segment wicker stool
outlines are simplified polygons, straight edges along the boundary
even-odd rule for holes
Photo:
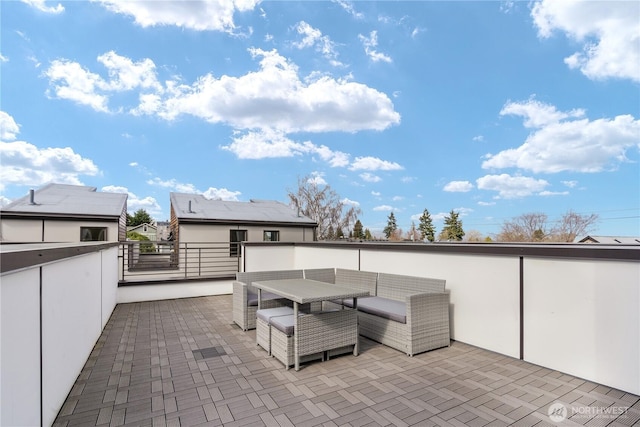
[[[293,315],[273,317],[271,320],[271,355],[284,364],[287,369],[295,364],[294,341],[294,316]],[[301,357],[301,363],[316,360],[324,360],[324,351],[307,355]]]
[[[272,317],[289,315],[293,316],[293,308],[289,307],[275,307],[277,308],[272,308],[257,310],[256,315],[256,344],[260,346],[267,351],[270,356],[271,354],[271,330],[270,321]]]

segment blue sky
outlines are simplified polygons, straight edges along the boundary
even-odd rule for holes
[[[379,235],[392,211],[405,232],[427,208],[439,233],[443,217],[452,210],[459,212],[465,231],[476,230],[485,236],[498,233],[503,222],[525,213],[542,212],[555,221],[569,210],[601,218],[592,234],[640,236],[640,2],[584,1],[503,2],[335,1],[84,1],[62,2],[26,0],[1,3],[0,194],[3,205],[49,182],[95,186],[100,191],[128,192],[130,213],[142,207],[158,221],[170,218],[169,192],[192,192],[229,200],[270,199],[287,202],[287,191],[296,189],[298,177],[309,176],[332,187],[346,203],[359,206],[363,225]]]

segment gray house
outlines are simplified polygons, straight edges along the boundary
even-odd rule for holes
[[[60,184],[49,184],[37,190],[31,190],[29,194],[0,209],[0,237],[3,242],[68,242],[91,241],[124,241],[126,237],[126,216],[127,194],[116,193],[97,192],[95,187]]]
[[[237,243],[243,241],[290,241],[294,242],[315,240],[315,235],[317,223],[311,219],[300,214],[288,206],[280,202],[265,200],[253,200],[246,202],[215,200],[208,199],[201,195],[180,193],[170,193],[171,211],[171,230],[173,238],[181,242],[227,242],[231,244],[230,255],[234,256],[239,247]]]
[[[577,241],[580,243],[589,243],[612,244],[612,245],[619,244],[629,244],[633,245],[636,244],[640,244],[640,237],[626,236],[595,236],[589,235]]]

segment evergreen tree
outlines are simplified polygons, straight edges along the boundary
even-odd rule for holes
[[[367,227],[364,232],[364,239],[367,240],[372,240],[373,238],[371,233],[369,229]]]
[[[363,239],[364,235],[363,226],[360,220],[358,219],[355,224],[354,226],[353,233],[353,237],[356,239]]]
[[[422,240],[426,239],[430,242],[433,242],[435,239],[435,228],[433,225],[431,216],[428,210],[425,208],[422,214],[419,219],[420,222],[418,227],[420,231],[420,236]]]
[[[397,225],[395,216],[393,212],[392,211],[388,217],[388,220],[387,225],[384,229],[383,232],[387,238],[389,238],[394,234],[397,229]]]
[[[444,226],[440,236],[443,240],[461,241],[465,233],[462,227],[462,222],[459,218],[459,213],[452,210],[449,214],[444,220]]]
[[[342,228],[338,228],[335,236],[336,240],[338,240],[344,238],[344,234]]]
[[[132,216],[127,213],[127,217],[126,226],[137,226],[145,223],[150,224],[154,224],[155,222],[151,216],[143,209],[140,209],[135,212],[133,216]]]

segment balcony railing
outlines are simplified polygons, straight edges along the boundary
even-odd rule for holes
[[[239,269],[239,247],[237,243],[221,242],[186,242],[164,241],[129,241],[120,243],[119,250],[119,283],[124,284],[138,284],[142,282],[226,278],[232,278]]]

